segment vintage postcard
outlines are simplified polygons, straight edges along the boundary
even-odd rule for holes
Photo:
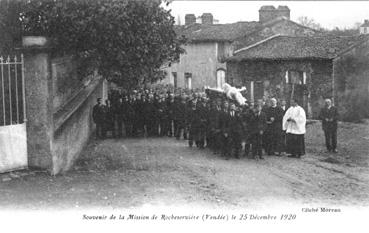
[[[339,231],[368,227],[369,201],[369,1],[209,1],[135,0],[0,0],[0,224],[3,231],[65,231],[67,227],[95,232],[133,230],[160,231],[223,231],[227,230],[288,231],[326,230]]]

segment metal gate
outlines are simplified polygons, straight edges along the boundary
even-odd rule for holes
[[[27,157],[26,114],[25,91],[24,68],[24,59],[22,54],[20,57],[14,56],[0,57],[0,136],[0,172],[4,172],[26,168],[28,164]]]

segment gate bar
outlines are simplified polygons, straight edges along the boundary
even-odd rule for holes
[[[12,95],[11,90],[11,78],[10,63],[10,56],[7,57],[8,68],[8,72],[9,88],[9,98],[10,114],[10,125],[12,125],[12,98],[11,93]]]
[[[4,82],[4,71],[3,73],[4,66],[3,68],[4,64],[4,60],[2,56],[0,57],[1,71],[1,76],[2,92],[2,98],[3,114],[3,125],[7,124],[5,122],[6,118],[5,109],[5,99]]]
[[[21,55],[21,61],[22,77],[22,89],[23,105],[23,114],[24,122],[25,124],[27,120],[26,113],[26,108],[25,91],[25,76],[24,61],[24,57],[22,53]]]
[[[17,120],[17,124],[19,124],[19,108],[18,104],[19,106],[18,97],[18,84],[17,69],[18,67],[17,62],[17,58],[15,55],[14,60],[15,76],[15,80],[16,96],[16,106]]]

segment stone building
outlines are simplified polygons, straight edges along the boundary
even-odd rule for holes
[[[163,69],[166,71],[168,77],[160,82],[166,84],[170,83],[176,87],[189,88],[203,88],[204,86],[219,87],[226,81],[226,66],[225,59],[232,56],[235,51],[264,40],[273,35],[279,34],[283,35],[306,36],[316,35],[318,32],[310,28],[301,25],[294,22],[289,19],[290,11],[288,7],[280,5],[277,9],[273,6],[262,6],[259,12],[259,21],[239,22],[228,24],[214,24],[213,17],[210,13],[206,13],[201,16],[201,24],[196,23],[196,16],[188,13],[185,17],[185,24],[176,28],[178,36],[183,36],[187,38],[188,42],[184,47],[186,53],[181,55],[178,63],[167,64]]]
[[[367,19],[365,21],[364,19],[364,23],[360,26],[360,34],[369,34],[369,20]]]
[[[342,73],[338,62],[348,56],[358,56],[364,53],[364,57],[369,55],[369,36],[365,35],[340,37],[324,36],[303,37],[276,35],[255,44],[236,51],[232,57],[227,58],[227,82],[236,86],[245,86],[249,89],[248,96],[249,100],[254,101],[261,98],[274,97],[289,101],[292,96],[298,99],[302,107],[304,107],[309,117],[317,117],[319,110],[322,105],[323,98],[330,98],[337,99],[338,92],[342,90],[339,86],[337,79]],[[340,105],[335,101],[338,106]]]

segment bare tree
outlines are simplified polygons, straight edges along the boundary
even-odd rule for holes
[[[312,28],[316,30],[323,30],[323,27],[313,19],[306,16],[301,16],[297,19],[298,23],[299,23],[304,26]]]

